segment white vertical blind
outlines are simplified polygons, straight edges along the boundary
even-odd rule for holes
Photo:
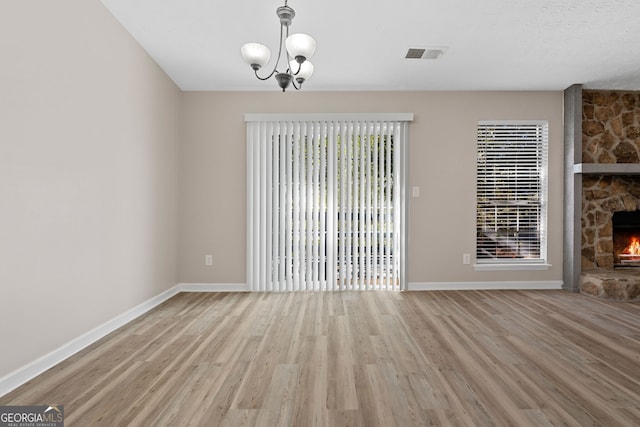
[[[358,290],[398,290],[403,288],[405,280],[406,212],[404,192],[406,177],[406,149],[410,114],[388,114],[382,115],[329,117],[321,115],[247,115],[247,226],[248,236],[247,259],[247,276],[252,291]]]
[[[541,121],[508,121],[504,122],[479,122],[477,130],[478,157],[477,166],[477,252],[477,263],[542,262],[546,261],[546,199],[547,185],[546,180],[548,141],[548,123]]]

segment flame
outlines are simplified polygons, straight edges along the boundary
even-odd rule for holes
[[[640,255],[640,240],[636,237],[632,237],[631,240],[630,244],[626,247],[622,253],[626,254],[635,255]]]

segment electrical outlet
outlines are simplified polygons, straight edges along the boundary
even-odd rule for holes
[[[212,266],[213,264],[213,259],[212,255],[205,255],[205,265],[208,266]]]
[[[412,197],[415,198],[419,198],[420,196],[420,188],[419,186],[416,186],[412,187]]]
[[[467,265],[471,263],[470,254],[466,253],[464,253],[463,256],[463,264]]]

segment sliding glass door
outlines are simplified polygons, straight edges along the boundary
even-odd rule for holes
[[[406,151],[409,114],[379,115],[322,116],[318,115],[247,115],[247,168],[248,210],[247,221],[248,239],[247,274],[250,288],[255,291],[345,290],[402,290],[405,277],[405,235],[406,213],[404,191],[406,176]]]

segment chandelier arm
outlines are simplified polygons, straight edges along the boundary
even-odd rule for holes
[[[283,41],[283,28],[286,25],[282,24],[281,24],[278,53],[273,73],[271,74],[275,73],[281,57]],[[287,28],[287,33],[288,31],[288,26]]]
[[[300,90],[302,88],[302,84],[301,83],[299,87],[297,87],[295,81],[296,83],[296,79],[292,79],[292,83],[293,87],[297,90]]]
[[[260,77],[257,70],[255,70],[255,75],[259,80],[264,81],[270,79],[277,71],[275,68],[274,69],[268,76],[264,77]]]
[[[278,72],[277,67],[279,63],[281,57],[283,36],[283,29],[284,25],[282,24],[281,23],[279,42],[279,48],[277,58],[273,69],[269,75],[265,77],[260,77],[258,74],[258,70],[255,70],[255,75],[258,79],[263,81],[266,80],[270,79],[274,74]],[[288,26],[287,28],[287,35],[288,33]]]
[[[290,63],[292,59],[290,55],[289,54],[288,50],[284,49],[286,50],[286,58],[287,72],[292,75],[295,75],[298,73],[293,74],[293,70],[291,70]],[[289,27],[287,27],[286,30],[286,38],[290,37],[289,36]]]

